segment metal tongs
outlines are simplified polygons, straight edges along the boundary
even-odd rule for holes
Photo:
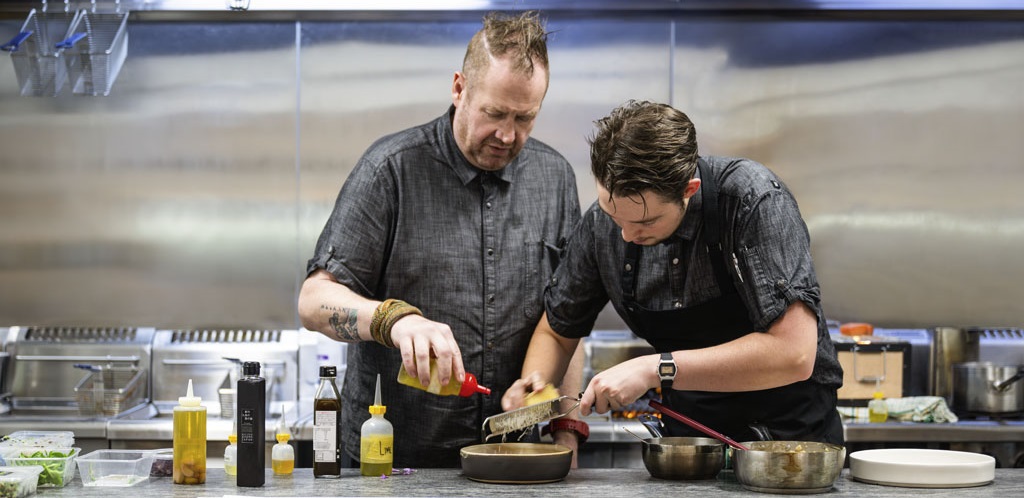
[[[520,408],[488,417],[483,421],[481,436],[483,442],[487,442],[490,438],[529,428],[536,424],[567,415],[579,407],[582,392],[579,397],[561,396],[551,400]],[[571,405],[568,409],[562,410],[563,402]]]

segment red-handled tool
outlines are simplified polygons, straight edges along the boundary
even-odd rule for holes
[[[687,425],[736,449],[749,451],[748,447],[736,442],[727,436],[711,429],[698,422],[675,411],[667,407],[655,400],[649,400],[648,404],[659,411]]]

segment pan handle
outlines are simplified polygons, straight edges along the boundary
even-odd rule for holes
[[[1017,381],[1024,377],[1024,368],[1019,368],[1017,373],[1005,380],[1001,381],[993,381],[992,386],[997,392],[1004,392],[1009,389],[1012,384]]]
[[[747,426],[754,432],[754,433],[760,441],[772,441],[773,439],[767,427],[763,424],[755,421]]]

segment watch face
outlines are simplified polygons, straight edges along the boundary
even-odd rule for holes
[[[674,377],[675,373],[675,365],[660,365],[659,372],[660,376],[664,378],[665,377]]]

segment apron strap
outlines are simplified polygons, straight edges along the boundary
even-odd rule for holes
[[[726,269],[725,260],[722,245],[718,204],[718,187],[710,167],[702,158],[698,158],[698,167],[701,177],[702,203],[702,211],[704,222],[704,228],[706,232],[706,248],[709,255],[710,261],[723,295],[730,293],[734,290],[734,285]]]

